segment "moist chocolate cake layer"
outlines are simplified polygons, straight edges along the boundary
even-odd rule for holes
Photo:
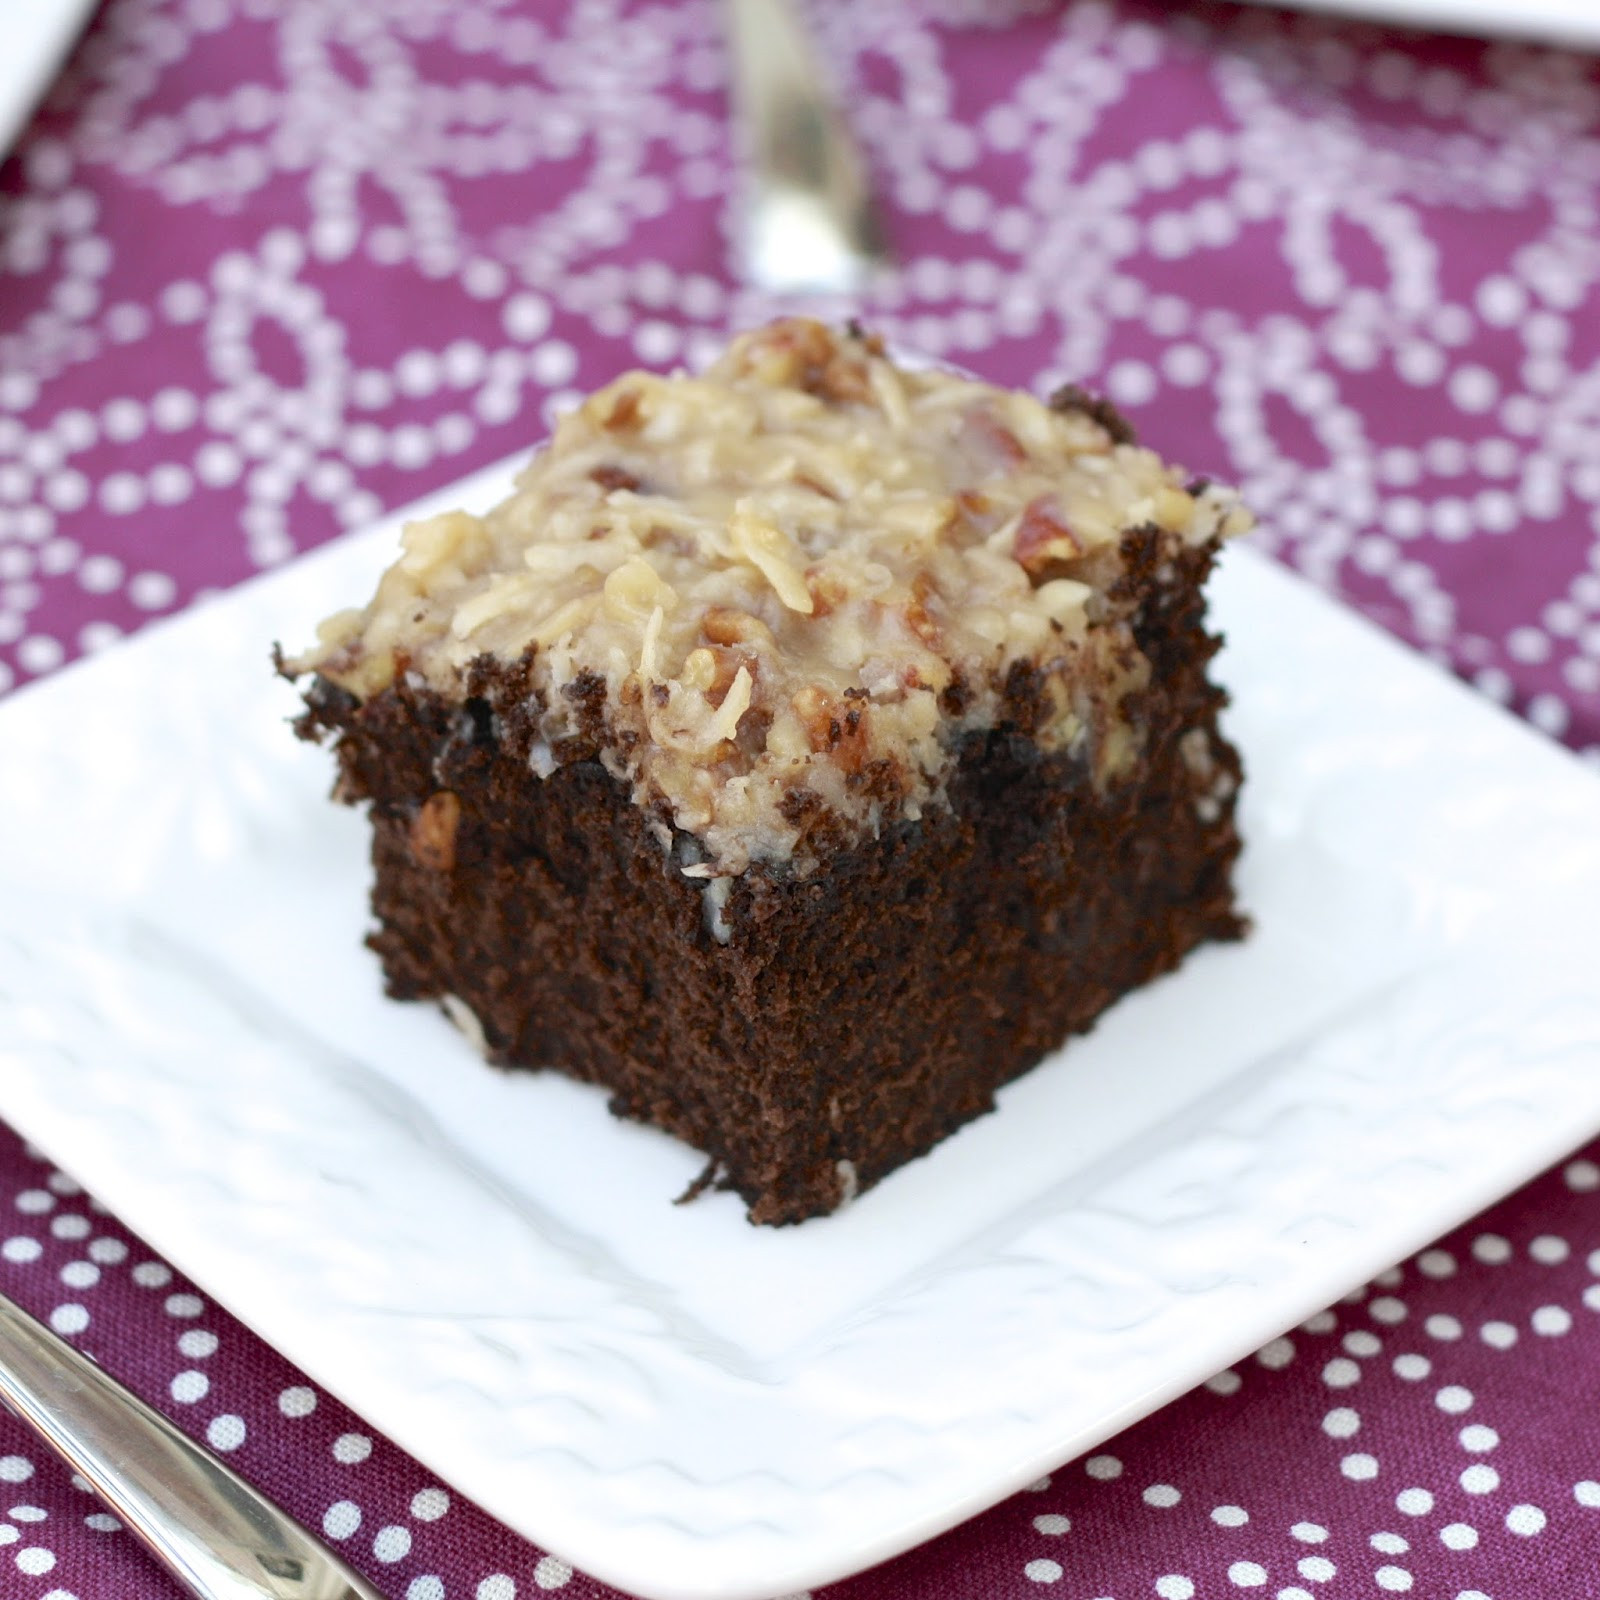
[[[1121,709],[1145,731],[1136,765],[1111,785],[1097,784],[1082,753],[1042,751],[1034,736],[1047,707],[1040,682],[1014,671],[994,727],[962,735],[946,803],[858,839],[824,806],[792,816],[817,866],[806,875],[758,861],[734,878],[686,878],[703,847],[662,808],[643,807],[603,765],[602,683],[566,685],[575,732],[544,778],[530,765],[546,712],[530,687],[530,662],[481,657],[467,674],[462,698],[449,698],[403,670],[367,701],[319,678],[297,731],[336,742],[341,800],[371,803],[377,952],[393,996],[437,1000],[500,1066],[555,1069],[608,1088],[613,1112],[664,1128],[705,1152],[717,1182],[740,1193],[754,1223],[787,1224],[830,1211],[993,1106],[995,1091],[1204,940],[1236,938],[1244,929],[1230,891],[1240,759],[1216,728],[1223,697],[1205,671],[1218,642],[1205,631],[1202,586],[1214,553],[1148,527],[1122,536],[1120,598],[1134,602],[1133,634],[1152,671]]]

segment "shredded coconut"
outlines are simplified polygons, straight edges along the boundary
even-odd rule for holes
[[[1115,439],[1094,415],[942,371],[897,368],[874,338],[792,318],[740,337],[704,376],[626,374],[564,418],[502,504],[482,518],[459,511],[410,524],[371,605],[325,622],[318,647],[296,662],[364,698],[388,686],[400,665],[440,692],[458,696],[474,658],[531,659],[530,686],[543,716],[533,770],[548,777],[581,712],[572,686],[602,684],[609,765],[643,803],[665,802],[677,827],[701,841],[712,886],[757,860],[790,861],[802,836],[795,798],[813,799],[866,832],[942,802],[961,733],[996,725],[1016,666],[1037,674],[1045,712],[1033,735],[1045,750],[1083,750],[1098,781],[1110,781],[1138,755],[1140,732],[1118,713],[1123,697],[1149,680],[1125,607],[1113,596],[1123,533],[1151,524],[1186,544],[1206,544],[1249,526],[1232,492],[1209,485],[1194,492],[1152,452]]]

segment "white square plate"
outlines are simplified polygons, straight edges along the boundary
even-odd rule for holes
[[[294,693],[270,677],[269,641],[304,642],[320,614],[366,594],[395,543],[396,519],[215,600],[0,706],[0,1111],[234,1312],[469,1498],[587,1572],[657,1600],[753,1600],[835,1579],[931,1537],[1175,1396],[1463,1218],[1600,1128],[1600,780],[1553,746],[1248,549],[1231,552],[1214,587],[1235,736],[1247,755],[1242,894],[1258,925],[1245,944],[1207,949],[1003,1094],[999,1108],[835,1217],[780,1231],[751,1229],[730,1194],[672,1206],[700,1159],[664,1136],[610,1119],[602,1094],[551,1076],[491,1072],[431,1009],[386,1003],[365,949],[365,821],[328,803],[331,760],[289,736]],[[502,465],[433,497],[428,506],[489,504],[508,478]]]
[[[0,158],[25,128],[33,109],[43,98],[69,50],[94,11],[97,0],[4,0],[0,21]]]
[[[1600,10],[1592,0],[1286,0],[1291,8],[1329,13],[1352,21],[1389,24],[1449,34],[1536,39],[1579,48],[1600,46]],[[1284,4],[1285,0],[1255,0],[1273,6]]]

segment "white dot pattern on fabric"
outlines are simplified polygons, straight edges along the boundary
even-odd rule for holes
[[[385,1564],[394,1564],[409,1555],[412,1547],[412,1535],[406,1528],[396,1525],[389,1525],[380,1529],[373,1539],[373,1555],[376,1560]]]
[[[208,1425],[205,1438],[213,1450],[224,1453],[232,1451],[242,1445],[247,1435],[247,1426],[244,1419],[234,1414],[224,1414],[213,1419]]]
[[[417,1492],[410,1502],[410,1514],[416,1520],[423,1522],[434,1522],[443,1517],[450,1509],[450,1498],[447,1492],[438,1488],[429,1488]]]
[[[1333,1438],[1342,1439],[1353,1436],[1360,1429],[1360,1418],[1358,1413],[1351,1408],[1341,1407],[1328,1412],[1322,1422],[1323,1431]]]
[[[1545,1529],[1548,1520],[1546,1514],[1538,1507],[1528,1504],[1518,1504],[1510,1509],[1506,1515],[1505,1523],[1508,1531],[1523,1537],[1531,1537],[1540,1533]]]
[[[278,1397],[278,1408],[283,1416],[293,1419],[303,1418],[312,1414],[316,1408],[317,1398],[314,1390],[304,1386],[293,1386],[282,1391]]]
[[[341,1499],[330,1506],[323,1516],[322,1528],[325,1535],[332,1540],[342,1540],[348,1538],[359,1529],[362,1519],[360,1508],[353,1502]]]
[[[205,1373],[193,1370],[180,1373],[172,1379],[169,1389],[172,1399],[179,1404],[194,1404],[206,1397],[210,1389],[210,1380]]]
[[[569,1565],[555,1557],[547,1555],[541,1558],[535,1566],[533,1576],[535,1585],[539,1590],[548,1591],[563,1588],[570,1582],[573,1574]]]

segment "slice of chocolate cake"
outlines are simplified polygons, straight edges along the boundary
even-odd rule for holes
[[[1230,885],[1239,758],[1219,734],[1201,587],[1221,540],[1249,523],[1229,490],[1193,484],[1134,443],[1116,413],[1073,389],[1047,404],[942,371],[898,368],[873,337],[792,319],[741,337],[703,377],[628,374],[566,417],[496,510],[413,522],[372,603],[324,624],[319,645],[281,669],[313,676],[299,732],[335,740],[339,799],[371,805],[377,950],[393,996],[435,999],[496,1064],[554,1068],[608,1088],[613,1109],[695,1144],[761,1223],[790,1223],[832,1210],[993,1105],[995,1090],[1202,941],[1241,933]]]

